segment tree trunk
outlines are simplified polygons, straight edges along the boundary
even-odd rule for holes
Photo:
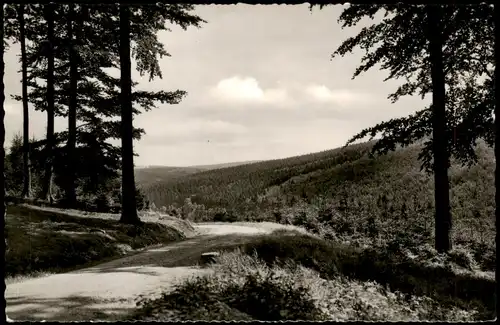
[[[47,72],[47,89],[46,93],[47,109],[47,143],[45,149],[45,163],[42,198],[50,202],[53,202],[52,190],[53,170],[54,149],[55,145],[54,132],[54,53],[53,49],[54,39],[54,4],[46,4],[46,18],[48,31],[47,32],[47,39],[49,44]]]
[[[30,150],[29,135],[29,113],[28,100],[27,77],[27,66],[26,47],[25,30],[24,9],[24,5],[22,4],[18,6],[18,16],[20,36],[21,57],[22,67],[22,94],[23,116],[23,188],[22,197],[28,199],[32,197],[31,186]]]
[[[432,91],[432,110],[433,144],[435,195],[435,248],[440,253],[449,251],[451,247],[450,233],[451,227],[451,217],[449,193],[449,182],[448,175],[449,157],[446,139],[446,94],[442,47],[443,46],[441,16],[441,6],[437,5],[428,5],[427,8],[429,52],[429,57],[431,65]]]
[[[5,180],[5,127],[5,114],[4,103],[5,99],[4,88],[4,71],[5,69],[4,58],[4,3],[3,0],[0,4],[0,117],[1,121],[0,130],[0,167],[1,171],[0,178],[0,190],[2,199],[1,200],[0,206],[2,218],[2,229],[5,229],[6,215],[6,204],[5,199],[6,195]],[[6,286],[4,280],[1,282],[2,304],[6,307],[5,292]],[[2,260],[5,260],[5,253],[7,245],[7,240],[4,234],[4,245],[0,249],[2,253]],[[7,317],[5,312],[5,308],[3,308],[1,318],[5,320]],[[2,268],[1,274],[5,279],[5,268]]]
[[[131,71],[130,48],[130,12],[128,6],[120,4],[120,58],[121,80],[121,125],[122,157],[122,209],[120,222],[131,224],[136,224],[140,223],[136,207],[135,192],[134,166],[133,161],[133,119],[131,89]]]
[[[77,61],[77,54],[74,47],[73,26],[75,15],[74,8],[75,4],[69,4],[68,23],[69,58],[70,68],[70,92],[69,97],[68,120],[67,161],[66,188],[65,192],[66,196],[65,200],[68,207],[75,207],[76,203],[76,166],[77,162],[75,157],[76,139],[77,101],[78,70]]]

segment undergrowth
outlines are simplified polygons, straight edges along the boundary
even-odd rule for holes
[[[164,293],[160,299],[146,299],[138,302],[139,308],[133,316],[133,320],[254,320],[271,321],[304,320],[319,321],[323,320],[344,321],[362,320],[375,321],[379,320],[400,321],[424,320],[435,321],[469,321],[475,318],[477,310],[467,310],[457,307],[440,305],[436,300],[425,296],[409,296],[376,283],[356,280],[340,275],[325,280],[318,271],[308,268],[289,260],[281,264],[267,263],[259,258],[257,254],[252,255],[244,254],[240,251],[224,252],[212,266],[215,270],[213,274],[191,279],[178,286],[172,291]]]
[[[470,266],[475,264],[472,257],[468,255],[464,262],[461,258],[457,264],[457,257],[464,253],[457,249],[447,254],[439,254],[431,247],[427,245],[411,250],[396,243],[383,249],[379,247],[363,248],[341,243],[336,243],[319,238],[298,233],[294,236],[287,236],[283,234],[273,233],[246,244],[242,248],[246,254],[256,254],[271,267],[275,262],[282,263],[289,260],[317,271],[324,279],[332,279],[340,275],[363,281],[373,281],[410,295],[429,296],[441,304],[468,309],[474,309],[478,311],[477,317],[484,319],[491,319],[496,317],[496,284],[494,276],[471,271]]]

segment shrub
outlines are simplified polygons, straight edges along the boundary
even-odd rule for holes
[[[285,271],[278,268],[269,268],[258,259],[236,253],[223,253],[214,266],[218,272],[211,275],[191,279],[177,286],[173,292],[164,295],[158,300],[143,300],[140,304],[141,308],[133,318],[139,319],[156,314],[161,314],[163,310],[171,309],[178,310],[176,320],[264,320],[269,321],[278,320],[324,320],[323,314],[316,305],[307,287],[303,284],[297,283],[297,273],[290,268]]]
[[[348,245],[331,243],[321,239],[303,235],[289,236],[275,234],[271,236],[263,236],[259,240],[243,245],[243,251],[249,254],[256,254],[270,266],[274,263],[289,260],[315,270],[325,279],[332,279],[340,274],[364,281],[376,281],[384,285],[388,285],[394,290],[398,290],[407,294],[427,295],[442,303],[457,307],[473,306],[481,311],[477,317],[481,319],[488,319],[492,314],[496,297],[493,281],[489,279],[474,277],[468,274],[456,274],[444,260],[441,265],[431,266],[424,264],[419,258],[414,258],[409,250],[396,242],[393,247],[389,247],[385,249],[378,248],[358,249]],[[440,258],[437,254],[434,258]]]
[[[145,301],[132,319],[140,320],[207,320],[262,320],[266,321],[307,320],[324,320],[347,321],[359,320],[378,321],[407,321],[424,320],[471,321],[477,311],[443,307],[431,298],[405,295],[397,291],[393,292],[375,282],[363,282],[339,276],[329,280],[322,279],[317,272],[291,262],[285,263],[281,266],[275,265],[269,266],[255,255],[246,255],[237,250],[232,252],[223,252],[212,266],[215,272],[206,276],[189,280],[177,286],[174,292],[164,294],[161,299]],[[165,319],[165,313],[173,316]]]
[[[136,198],[136,206],[137,210],[141,211],[146,210],[149,208],[149,201],[147,200],[145,195],[142,189],[136,185],[136,190],[135,194]]]
[[[96,208],[96,212],[100,212],[105,213],[110,212],[112,207],[114,206],[114,202],[110,195],[107,193],[103,192],[99,192],[93,202],[93,204]]]
[[[275,234],[270,236],[263,236],[260,240],[249,243],[243,246],[243,251],[250,254],[254,252],[268,265],[272,265],[277,260],[282,261],[291,260],[306,267],[312,268],[327,276],[332,277],[338,274],[339,270],[342,266],[341,261],[354,255],[355,249],[341,244],[337,245],[323,240],[306,235],[287,236],[284,234]]]
[[[451,261],[460,266],[466,268],[470,270],[477,268],[477,264],[472,253],[463,247],[454,247],[448,254],[449,257]]]
[[[315,304],[307,288],[302,285],[295,285],[295,278],[282,274],[278,274],[273,268],[269,272],[264,275],[258,273],[254,273],[247,275],[245,283],[242,287],[236,288],[228,288],[228,290],[238,294],[240,298],[234,302],[234,306],[258,320],[272,321],[289,320],[320,320],[322,315]]]

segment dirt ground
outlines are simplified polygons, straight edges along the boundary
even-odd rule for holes
[[[187,278],[212,272],[210,268],[202,268],[198,264],[201,253],[235,247],[251,239],[253,235],[271,233],[277,226],[267,227],[257,224],[236,225],[232,224],[207,224],[194,225],[198,235],[183,241],[157,248],[148,249],[140,253],[115,260],[92,267],[62,274],[51,275],[39,278],[29,279],[20,282],[8,284],[5,295],[7,302],[6,312],[14,321],[79,321],[100,320],[111,321],[121,319],[129,314],[136,306],[136,300],[143,296],[154,297],[171,288],[177,283]]]

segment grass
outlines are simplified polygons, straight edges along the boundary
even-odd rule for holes
[[[319,321],[323,320],[344,321],[362,320],[373,321],[471,321],[481,318],[479,308],[465,308],[459,305],[443,304],[438,299],[424,295],[411,295],[374,281],[360,280],[332,270],[325,262],[329,261],[341,268],[342,262],[337,260],[343,250],[322,244],[308,245],[317,239],[310,237],[298,238],[298,245],[292,236],[261,236],[255,243],[246,245],[240,250],[229,252],[223,252],[212,266],[215,272],[206,276],[193,278],[177,286],[175,290],[165,293],[158,299],[140,301],[137,309],[131,320],[151,321],[208,320],[256,320],[267,321],[306,320]],[[269,261],[274,254],[282,257],[281,262]],[[283,243],[285,247],[277,248],[271,241]],[[269,249],[262,252],[259,247]]]
[[[143,216],[144,225],[138,226],[127,225],[119,223],[117,215],[87,214],[75,211],[64,211],[52,208],[42,208],[24,205],[11,206],[7,209],[5,233],[8,244],[6,252],[5,272],[9,282],[16,281],[24,277],[41,276],[52,273],[60,273],[65,272],[122,256],[149,246],[182,240],[195,231],[191,226],[183,220],[160,220],[152,216]]]

